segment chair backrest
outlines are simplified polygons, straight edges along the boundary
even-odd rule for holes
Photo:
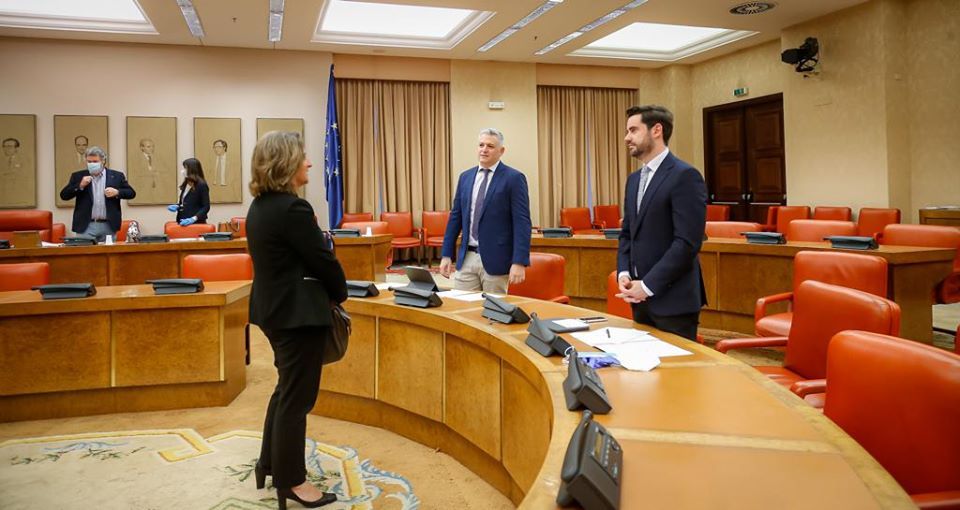
[[[885,226],[889,224],[899,224],[901,220],[901,212],[899,209],[877,208],[861,208],[859,211],[857,221],[859,236],[871,236],[875,237],[882,232]]]
[[[181,238],[196,238],[205,233],[211,233],[216,231],[216,226],[212,224],[194,224],[186,226],[181,226],[176,222],[166,222],[164,226],[164,231],[167,236],[172,239]]]
[[[827,374],[828,384],[824,413],[869,452],[897,481],[909,495],[960,490],[960,434],[957,429],[960,415],[960,356],[922,343],[884,335],[860,331],[845,331],[835,335],[829,345]]]
[[[237,230],[234,237],[241,238],[245,238],[247,234],[246,233],[245,217],[232,217],[230,221],[233,224],[237,226]]]
[[[900,309],[897,304],[884,298],[858,290],[807,279],[794,290],[794,308],[783,366],[807,379],[825,378],[826,374],[827,347],[834,334],[845,330],[861,330],[894,335],[899,334],[900,318]]]
[[[838,236],[855,236],[857,231],[856,226],[853,222],[847,221],[815,220],[808,220],[799,219],[790,221],[785,234],[787,241],[823,241],[824,237],[837,235]]]
[[[6,291],[29,290],[34,286],[48,284],[50,279],[50,267],[48,263],[44,262],[37,262],[33,263],[18,263],[0,264],[0,291]]]
[[[520,284],[511,284],[508,290],[509,294],[548,300],[564,295],[565,260],[563,256],[550,253],[530,252],[530,266],[526,268],[524,281]]]
[[[606,301],[606,312],[610,314],[615,315],[633,320],[632,306],[622,299],[615,296],[619,293],[619,288],[617,276],[617,271],[613,271],[608,275]]]
[[[247,253],[236,253],[234,254],[195,254],[184,257],[183,262],[182,277],[187,278],[198,278],[208,281],[253,280],[253,269],[252,258]]]
[[[588,230],[593,228],[590,219],[589,209],[585,207],[579,207],[577,208],[562,208],[560,212],[560,225],[570,227],[574,230]]]
[[[127,238],[127,232],[132,220],[122,220],[121,223],[120,229],[117,233],[116,242],[125,242]]]
[[[423,211],[421,224],[425,231],[426,237],[435,237],[444,236],[449,218],[450,211]]]
[[[388,224],[388,230],[395,238],[402,237],[413,237],[413,228],[412,213],[408,212],[382,212],[380,219]]]
[[[776,221],[776,231],[782,233],[786,234],[788,226],[791,221],[799,219],[810,219],[810,210],[809,206],[779,206],[778,209]]]
[[[812,280],[859,290],[881,297],[886,297],[888,292],[888,263],[886,259],[873,255],[835,251],[800,251],[794,256],[793,273],[793,289],[798,288],[803,281]]]
[[[364,221],[362,222],[346,222],[342,223],[341,228],[348,229],[359,229],[362,235],[366,233],[367,227],[371,227],[371,233],[375,235],[380,234],[388,234],[390,233],[387,222],[381,221]]]
[[[706,209],[706,221],[728,221],[730,217],[730,207],[726,205],[707,204]]]
[[[882,244],[889,245],[898,245],[924,247],[952,248],[959,250],[954,260],[954,271],[960,271],[960,228],[949,226],[923,225],[891,224],[884,227],[882,237]]]
[[[818,220],[849,221],[852,219],[852,212],[850,207],[828,206],[818,206],[814,208],[813,219]]]
[[[373,221],[373,214],[366,212],[362,212],[358,213],[343,213],[343,216],[341,220],[341,224],[350,222],[354,222]]]
[[[43,210],[6,210],[0,212],[0,239],[11,240],[14,231],[26,231],[35,230],[39,232],[41,240],[49,242],[53,221],[52,212]]]
[[[620,206],[616,204],[611,205],[600,205],[594,206],[594,218],[596,222],[603,222],[606,229],[607,228],[616,228],[620,226],[621,215]]]
[[[767,217],[766,222],[764,225],[765,228],[775,231],[777,226],[777,221],[779,209],[780,206],[771,206],[767,208]]]
[[[740,232],[757,232],[762,230],[762,225],[757,223],[729,221],[706,221],[705,234],[710,238],[742,238]]]

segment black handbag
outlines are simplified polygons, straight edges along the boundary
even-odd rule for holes
[[[332,321],[329,338],[324,347],[322,364],[324,365],[336,362],[342,359],[347,351],[349,338],[351,331],[351,320],[350,316],[342,306],[338,304],[331,307]]]

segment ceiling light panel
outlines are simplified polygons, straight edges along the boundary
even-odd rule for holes
[[[135,0],[89,0],[82,2],[74,0],[0,0],[0,26],[10,27],[98,32],[153,34],[157,33],[139,5]]]
[[[584,56],[664,61],[673,61],[739,40],[756,34],[758,32],[742,31],[718,28],[646,23],[634,23],[568,54],[572,56]]]
[[[492,48],[510,36],[558,5],[564,0],[548,0],[536,8],[516,23],[512,25],[477,49],[477,52],[485,52]]]
[[[189,30],[194,37],[203,38],[205,35],[201,22],[194,6],[191,0],[177,0],[177,4],[181,11]]]
[[[606,14],[583,26],[578,30],[566,36],[535,52],[535,55],[543,55],[584,34],[615,19],[629,11],[647,2],[649,0],[633,0],[627,4]]]
[[[279,42],[282,37],[282,30],[284,11],[284,0],[270,0],[269,10],[268,31],[268,40],[271,42]]]

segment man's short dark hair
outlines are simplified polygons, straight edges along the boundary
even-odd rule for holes
[[[626,113],[628,118],[637,115],[641,115],[641,120],[649,130],[659,123],[662,127],[664,144],[668,145],[673,129],[674,116],[667,108],[657,105],[645,105],[643,106],[634,106],[629,108]]]
[[[19,148],[20,147],[20,143],[18,139],[14,138],[7,138],[2,140],[2,144],[5,145],[8,141],[12,141],[15,143],[15,147]]]
[[[217,143],[221,143],[222,144],[225,151],[228,149],[228,145],[226,141],[222,139],[218,139],[213,142],[214,147]]]
[[[89,144],[89,140],[86,136],[82,135],[78,135],[74,140],[75,144],[76,144],[78,140],[82,138],[85,142]]]

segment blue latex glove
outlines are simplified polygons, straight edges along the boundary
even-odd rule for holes
[[[173,204],[167,206],[168,211],[172,212],[176,212],[179,210],[179,206],[177,204]]]
[[[191,218],[186,218],[181,220],[179,223],[180,226],[188,226],[193,224],[197,221],[197,217],[189,217]]]

